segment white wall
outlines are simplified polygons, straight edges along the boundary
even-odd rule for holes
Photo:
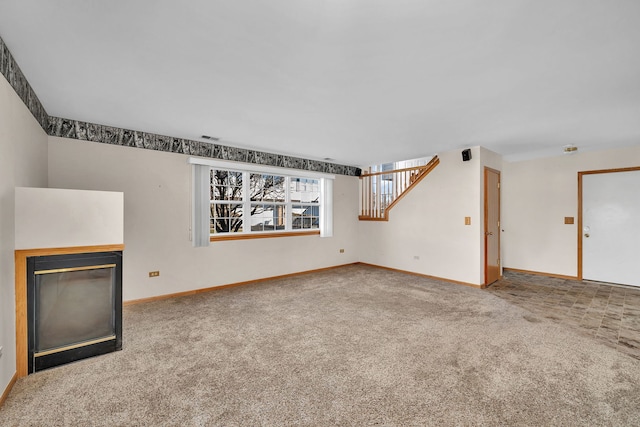
[[[53,248],[66,247],[123,244],[123,192],[113,192],[42,188],[27,188],[17,187],[15,191],[15,249]]]
[[[503,263],[504,267],[568,276],[577,276],[577,251],[578,187],[577,172],[582,171],[640,166],[640,146],[620,149],[588,152],[549,158],[517,162],[505,162],[503,166],[502,183],[502,221]],[[564,225],[564,217],[575,217],[575,225]]]
[[[212,242],[207,248],[193,248],[189,239],[191,166],[187,164],[187,156],[169,153],[81,141],[55,137],[49,137],[49,182],[51,187],[124,192],[125,214],[123,284],[124,300],[132,300],[327,267],[357,262],[357,225],[358,178],[337,176],[334,185],[334,237],[328,238],[309,236]],[[148,278],[148,271],[160,270],[160,277]],[[343,254],[338,253],[341,248],[346,250]]]
[[[0,344],[3,348],[3,354],[0,358],[0,393],[2,393],[16,371],[15,344],[14,243],[14,187],[19,186],[32,186],[43,187],[47,186],[47,136],[35,119],[10,86],[4,77],[0,75]]]
[[[483,241],[481,237],[483,226],[483,207],[481,199],[482,183],[481,147],[473,147],[471,160],[463,163],[460,149],[438,154],[441,163],[390,211],[388,222],[361,221],[359,225],[359,237],[360,257],[363,262],[479,285],[483,283]],[[471,216],[471,225],[465,225],[464,219]],[[492,166],[496,161],[492,157],[489,162]]]

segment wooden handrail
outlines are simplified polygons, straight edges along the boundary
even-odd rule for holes
[[[426,164],[428,165],[417,166],[400,169],[370,173],[364,172],[361,176],[360,174],[359,178],[363,178],[380,175],[386,175],[392,173],[396,173],[410,171],[420,170],[425,168],[430,164]]]
[[[389,211],[405,196],[408,191],[416,185],[439,164],[439,159],[435,155],[427,165],[365,174],[360,176],[361,182],[360,190],[361,194],[361,204],[359,220],[382,221],[388,221]],[[384,175],[385,179],[380,178]]]

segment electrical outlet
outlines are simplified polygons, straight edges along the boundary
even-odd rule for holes
[[[413,258],[415,259],[413,260],[418,260],[421,258],[417,255],[416,254]]]
[[[158,277],[160,273],[159,271],[153,271],[149,272],[149,277]]]
[[[340,249],[339,252],[339,253],[343,253],[346,251],[344,249]]]

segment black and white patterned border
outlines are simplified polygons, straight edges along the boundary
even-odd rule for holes
[[[39,100],[31,86],[17,64],[5,43],[0,36],[0,72],[6,79],[33,115],[43,129],[46,131],[48,127],[49,117],[43,106]]]
[[[0,36],[0,71],[48,135],[87,141],[199,156],[217,159],[321,172],[352,176],[357,176],[361,173],[359,168],[331,163],[227,146],[192,140],[172,137],[61,118],[49,116]]]
[[[49,117],[49,126],[47,130],[48,135],[95,142],[191,155],[231,161],[281,167],[352,176],[357,176],[361,173],[359,168],[331,163],[227,146],[213,143],[197,141],[114,127],[55,117]]]

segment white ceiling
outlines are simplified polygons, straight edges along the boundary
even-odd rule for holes
[[[204,134],[220,137],[223,144],[315,159],[331,158],[342,164],[361,165],[426,156],[447,150],[482,145],[512,160],[561,154],[563,144],[575,144],[584,150],[640,144],[640,1],[636,0],[221,0],[55,0],[0,0],[0,33],[50,115],[192,139]]]

